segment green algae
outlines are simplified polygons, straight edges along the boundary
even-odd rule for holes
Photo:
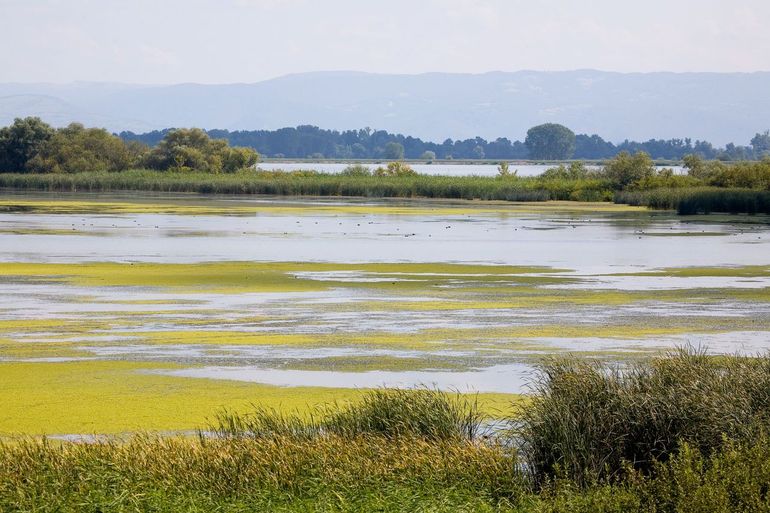
[[[405,200],[371,203],[354,203],[305,202],[297,204],[286,202],[261,203],[245,201],[208,201],[190,196],[184,200],[162,202],[127,200],[99,201],[60,199],[24,199],[14,198],[0,199],[0,212],[18,212],[48,214],[136,214],[157,213],[180,215],[249,215],[260,214],[283,215],[289,214],[302,215],[365,215],[369,214],[403,216],[457,216],[470,214],[547,213],[607,213],[644,212],[647,208],[609,203],[590,203],[562,201],[534,202],[515,202],[460,200]]]
[[[455,281],[459,278],[478,282],[507,280],[511,283],[533,283],[552,284],[571,280],[545,276],[526,276],[546,272],[560,272],[546,267],[527,267],[450,264],[338,264],[275,262],[216,262],[193,264],[111,263],[113,262],[71,264],[9,263],[0,267],[0,277],[23,280],[29,278],[35,278],[74,284],[86,287],[110,287],[129,286],[163,288],[191,292],[228,293],[248,291],[261,292],[305,292],[329,290],[335,288],[394,288],[420,290],[429,282],[437,286]],[[371,273],[384,276],[387,281],[375,283],[335,279],[334,275],[326,276],[316,274],[305,278],[300,273],[340,273]]]
[[[57,363],[0,363],[0,435],[14,435],[116,433],[143,431],[185,431],[199,428],[220,409],[245,410],[257,405],[284,411],[309,412],[320,405],[340,401],[355,401],[361,395],[361,390],[308,387],[285,388],[266,385],[220,380],[169,377],[148,371],[181,368],[177,365],[113,361],[80,361]],[[504,394],[480,394],[479,398],[484,410],[492,414],[503,409],[509,409],[519,396]]]
[[[314,359],[307,359],[288,361],[283,364],[282,368],[297,370],[326,371],[352,372],[383,371],[447,370],[457,371],[470,369],[469,359],[438,357],[431,355],[422,357],[369,356],[339,356]],[[479,365],[476,360],[475,365]]]
[[[770,266],[764,265],[755,265],[751,266],[731,266],[709,267],[688,267],[666,268],[658,270],[648,271],[633,273],[622,273],[612,274],[608,276],[654,276],[677,277],[689,278],[708,277],[725,277],[758,278],[770,277]]]

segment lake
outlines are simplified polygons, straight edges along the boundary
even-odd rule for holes
[[[436,163],[430,164],[408,163],[418,174],[433,175],[462,176],[495,176],[499,173],[497,164],[458,164]],[[267,171],[282,170],[286,171],[309,170],[330,174],[339,173],[352,164],[335,162],[263,162],[258,164],[259,168]],[[518,176],[537,176],[549,169],[558,166],[554,164],[547,165],[523,163],[510,163],[510,172],[517,171]],[[379,167],[385,167],[387,162],[383,161],[382,163],[364,163],[363,165],[373,170]],[[660,166],[659,170],[665,167],[673,169],[675,173],[682,174],[686,172],[681,166]],[[590,169],[599,169],[599,166],[586,166]]]
[[[35,396],[45,387],[48,399],[7,414],[0,431],[38,407],[42,419],[56,411],[70,411],[74,394],[100,389],[91,399],[109,415],[119,415],[98,398],[151,394],[148,405],[173,399],[190,403],[217,387],[220,399],[246,393],[269,402],[343,396],[347,390],[381,386],[428,386],[487,394],[524,394],[539,360],[546,355],[573,354],[622,362],[691,344],[716,353],[758,353],[770,349],[770,228],[766,218],[743,216],[684,216],[610,204],[301,199],[199,196],[67,195],[0,195],[0,376],[20,375],[2,383],[13,397]],[[72,412],[55,432],[83,431],[82,424],[70,423]],[[57,381],[45,381],[55,368]]]

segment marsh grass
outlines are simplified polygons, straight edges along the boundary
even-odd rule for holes
[[[74,192],[96,192],[138,190],[158,192],[183,192],[233,194],[253,194],[299,196],[317,196],[423,198],[468,199],[520,201],[574,200],[612,200],[612,193],[608,190],[606,181],[598,179],[542,180],[536,177],[513,177],[509,178],[466,176],[461,177],[417,175],[391,176],[373,176],[356,168],[343,174],[327,174],[310,171],[283,172],[275,171],[253,171],[229,174],[162,172],[143,170],[134,170],[117,173],[36,174],[0,174],[0,187],[24,190]]]
[[[328,436],[351,438],[370,435],[388,438],[414,437],[434,441],[473,441],[481,434],[484,420],[476,397],[459,394],[452,394],[428,388],[409,390],[384,388],[365,392],[360,401],[323,407],[310,416],[284,412],[258,407],[246,414],[229,411],[220,411],[206,431],[222,438],[245,437],[253,438],[282,437],[306,439]]]
[[[615,202],[637,206],[645,206],[656,209],[676,210],[681,215],[687,215],[717,213],[725,213],[770,214],[770,191],[764,190],[733,188],[698,187],[678,188],[656,189],[644,191],[630,191],[620,192],[615,195]]]
[[[0,447],[0,511],[83,512],[140,511],[170,512],[184,511],[407,511],[431,509],[444,505],[447,511],[489,510],[497,503],[507,501],[523,491],[508,454],[503,448],[465,443],[439,442],[410,437],[393,439],[376,436],[349,437],[329,436],[301,440],[290,437],[208,439],[203,440],[138,436],[121,443],[105,442],[93,444],[57,444],[47,441],[25,441]]]
[[[649,472],[656,462],[667,461],[685,443],[707,456],[719,450],[727,439],[747,441],[767,425],[770,412],[770,357],[712,357],[691,349],[683,349],[666,358],[631,362],[622,367],[571,358],[550,360],[543,365],[540,376],[534,385],[534,397],[521,418],[520,438],[522,453],[535,479],[541,481],[557,474],[579,483],[612,478],[622,473],[626,465],[643,472]]]

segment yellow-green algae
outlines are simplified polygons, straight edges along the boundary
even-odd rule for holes
[[[612,276],[654,276],[677,277],[691,278],[704,277],[738,277],[742,278],[761,277],[770,277],[770,266],[763,265],[743,266],[694,267],[685,267],[667,268],[649,271],[633,273],[624,273],[612,274]]]
[[[15,435],[115,433],[145,431],[181,431],[199,428],[220,408],[225,407],[235,410],[246,410],[254,404],[286,411],[306,412],[319,405],[339,401],[356,400],[360,395],[360,390],[305,387],[288,388],[232,381],[173,377],[149,373],[142,371],[179,368],[172,364],[139,363],[118,361],[80,361],[59,363],[0,363],[0,435]],[[479,394],[484,410],[491,414],[506,411],[518,396],[503,394]]]
[[[638,207],[609,203],[559,201],[537,202],[513,202],[466,200],[403,200],[372,203],[356,203],[302,202],[298,203],[282,202],[263,203],[244,201],[207,201],[192,195],[184,200],[159,202],[128,201],[124,200],[102,201],[59,199],[20,199],[14,198],[0,199],[0,212],[23,212],[53,214],[130,214],[157,213],[181,215],[248,215],[261,214],[284,215],[288,214],[303,215],[313,214],[344,215],[375,215],[444,216],[474,214],[539,213],[606,213],[647,211],[646,207]]]
[[[551,276],[526,276],[547,272],[561,272],[545,267],[531,267],[449,264],[341,264],[274,262],[214,262],[190,264],[124,263],[103,262],[71,264],[9,263],[0,266],[0,277],[11,279],[35,278],[86,286],[136,286],[174,289],[176,291],[229,293],[250,291],[257,292],[304,292],[328,290],[332,288],[377,288],[424,289],[427,284],[445,284],[450,280],[464,279],[476,282],[493,282],[506,279],[513,283],[531,282],[547,284],[559,283],[559,279]],[[336,272],[363,273],[376,273],[394,281],[374,282],[351,281],[323,275],[304,277],[298,273],[332,273]]]

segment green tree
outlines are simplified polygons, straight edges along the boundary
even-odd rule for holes
[[[753,137],[751,141],[751,145],[753,149],[755,158],[762,158],[766,156],[770,155],[770,130],[767,130],[763,133],[758,133]]]
[[[54,129],[37,117],[16,118],[13,124],[0,129],[0,172],[22,172],[27,170],[27,164],[54,135]]]
[[[485,153],[484,149],[481,145],[477,145],[472,149],[473,158],[478,159],[484,159],[485,157]]]
[[[530,128],[527,133],[525,144],[529,151],[529,157],[533,159],[546,160],[563,160],[571,158],[575,151],[576,143],[576,136],[572,131],[563,125],[551,123],[547,123]]]
[[[198,128],[178,129],[168,132],[161,141],[158,146],[148,153],[144,160],[144,164],[151,169],[165,170],[186,171],[194,170],[214,173],[227,172],[233,172],[256,165],[258,158],[258,154],[254,149],[238,147],[230,147],[225,139],[212,139],[202,130]]]
[[[383,158],[390,160],[402,160],[404,157],[404,147],[402,144],[395,142],[388,142],[384,147]]]
[[[432,161],[436,159],[436,153],[432,151],[428,150],[424,152],[423,152],[420,158],[422,160]]]
[[[85,171],[119,171],[128,169],[134,162],[135,156],[123,140],[103,129],[97,128],[85,128],[82,124],[73,123],[68,126],[57,130],[52,137],[42,144],[37,154],[28,161],[26,166],[29,171],[47,173],[73,173]]]
[[[644,152],[638,152],[632,155],[627,152],[623,151],[605,165],[603,173],[611,182],[614,188],[618,190],[625,189],[654,176],[656,172],[654,163],[648,154]]]

